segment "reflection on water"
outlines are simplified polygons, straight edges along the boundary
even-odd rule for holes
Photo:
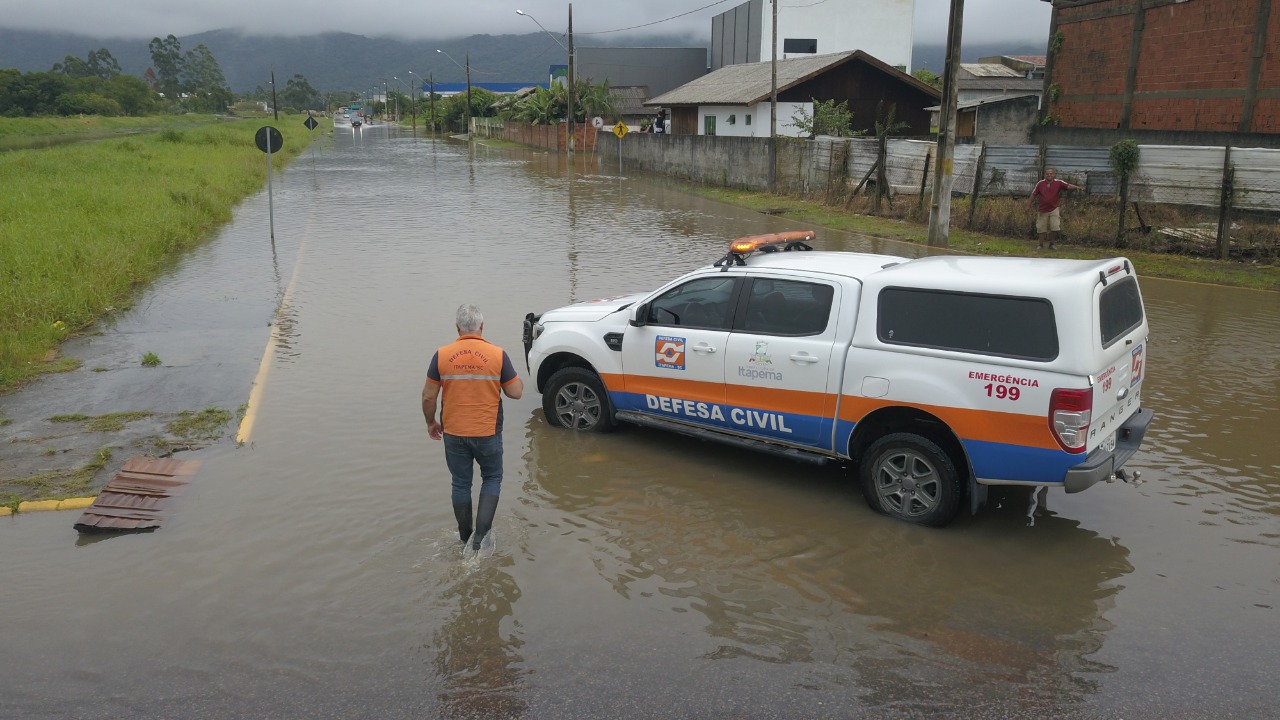
[[[521,697],[524,688],[520,636],[518,623],[512,623],[514,605],[522,595],[514,578],[501,569],[513,565],[509,557],[482,555],[464,561],[460,550],[450,569],[449,583],[437,590],[437,605],[449,619],[434,633],[431,644],[423,648],[426,655],[433,656],[432,676],[444,684],[439,696],[442,718],[512,718],[525,716],[527,708]]]
[[[1143,287],[1151,325],[1151,373],[1144,387],[1144,403],[1153,407],[1157,416],[1138,463],[1152,469],[1164,492],[1184,497],[1216,522],[1255,524],[1258,513],[1280,516],[1280,444],[1275,441],[1280,418],[1280,294],[1235,290],[1191,284],[1147,280]]]
[[[858,688],[862,707],[922,711],[1017,694],[1019,708],[1029,712],[1063,710],[1096,690],[1096,676],[1113,670],[1088,658],[1102,646],[1110,625],[1103,617],[1119,587],[1114,581],[1132,571],[1126,548],[1042,509],[1033,530],[1027,527],[1028,492],[997,489],[992,511],[947,533],[930,533],[876,516],[854,503],[839,471],[803,471],[818,478],[786,480],[797,469],[784,462],[737,455],[734,451],[629,427],[607,437],[583,437],[547,427],[537,413],[526,425],[528,493],[559,513],[555,526],[589,547],[599,579],[621,598],[674,613],[696,613],[714,647],[701,655],[706,660],[748,659],[771,664],[807,663],[822,669],[812,682]],[[938,704],[938,687],[946,687],[948,701]],[[655,457],[661,457],[661,472],[652,472]],[[760,480],[761,470],[780,486]]]

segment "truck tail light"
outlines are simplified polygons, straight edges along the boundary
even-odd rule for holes
[[[1089,426],[1091,422],[1093,394],[1092,389],[1059,389],[1052,390],[1049,412],[1049,424],[1052,434],[1063,449],[1071,453],[1083,453],[1086,446]]]

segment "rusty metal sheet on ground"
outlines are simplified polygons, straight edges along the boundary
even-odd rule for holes
[[[154,530],[163,523],[165,512],[198,469],[201,461],[187,461],[139,456],[128,459],[76,523],[74,527],[81,532],[130,532]]]

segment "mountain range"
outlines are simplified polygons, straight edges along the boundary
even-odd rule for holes
[[[566,63],[565,50],[545,32],[520,35],[481,35],[445,40],[401,40],[334,32],[308,36],[257,36],[233,30],[217,30],[178,38],[184,52],[205,44],[218,61],[231,90],[242,94],[269,85],[273,71],[280,86],[299,73],[318,91],[365,90],[386,82],[394,89],[397,77],[405,88],[414,82],[408,72],[424,80],[431,76],[436,82],[464,82],[466,65],[470,66],[472,82],[546,82],[550,65]],[[125,73],[140,76],[152,65],[147,40],[112,38],[0,28],[0,68],[15,68],[23,72],[46,71],[69,55],[84,58],[91,52],[106,47]],[[966,45],[962,50],[962,61],[969,62],[989,55],[1044,55],[1046,40]],[[694,47],[710,45],[705,38],[669,35],[663,36],[620,37],[607,42],[592,39],[590,47]],[[941,73],[944,67],[945,46],[919,45],[913,48],[913,65]]]

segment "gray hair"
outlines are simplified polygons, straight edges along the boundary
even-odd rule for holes
[[[463,304],[458,309],[456,315],[456,325],[459,331],[463,334],[474,334],[479,331],[484,321],[483,316],[479,308],[472,304]]]

